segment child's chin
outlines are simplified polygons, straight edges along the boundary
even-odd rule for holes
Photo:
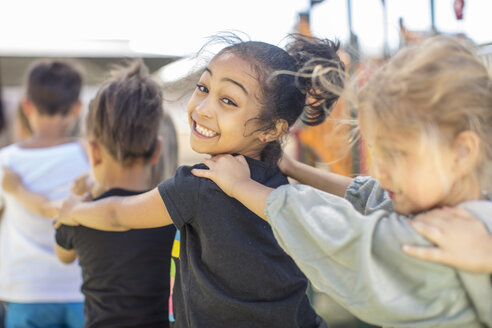
[[[423,211],[421,211],[416,209],[412,209],[403,207],[394,206],[394,208],[395,212],[401,215],[405,215],[407,216],[411,215],[415,215],[421,212]]]
[[[200,147],[192,144],[191,147],[192,150],[199,154],[209,155],[213,155],[209,150],[204,147]]]

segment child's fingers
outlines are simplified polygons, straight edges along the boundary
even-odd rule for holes
[[[90,183],[91,185],[90,177],[88,174],[84,174],[76,179],[72,185],[72,192],[76,194],[76,195],[80,195],[84,193],[88,190],[90,189]]]
[[[206,158],[202,160],[202,163],[208,167],[210,169],[212,168],[215,162],[215,159],[211,158]]]
[[[238,155],[234,157],[238,162],[244,165],[248,165],[247,164],[246,158],[242,155]]]
[[[412,221],[414,222],[418,222],[429,225],[433,225],[445,223],[448,218],[449,218],[450,214],[442,209],[435,209],[428,212],[421,214],[417,215]]]
[[[59,219],[58,221],[58,216],[57,218],[56,216],[55,221],[53,221],[53,223],[54,229],[58,229],[62,224],[62,223]]]
[[[82,197],[82,201],[85,202],[92,201],[92,196],[90,192],[85,192]]]
[[[446,207],[442,210],[447,213],[449,213],[447,214],[454,217],[454,218],[466,220],[476,220],[476,218],[469,212],[463,208],[461,207]]]
[[[191,172],[194,175],[198,177],[207,178],[211,179],[211,172],[210,170],[200,169],[192,169]]]
[[[411,220],[410,224],[414,230],[427,239],[435,243],[439,243],[439,242],[442,238],[442,231],[438,228],[436,226],[430,225],[424,222],[415,220]]]
[[[441,249],[434,247],[425,247],[408,245],[404,245],[402,249],[407,254],[413,257],[421,259],[430,261],[444,263],[444,255]]]

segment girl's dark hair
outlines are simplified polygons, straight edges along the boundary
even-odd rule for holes
[[[81,67],[75,62],[70,60],[50,59],[41,59],[33,63],[30,67],[27,73],[27,96],[36,107],[37,111],[42,114],[51,115],[64,115],[68,114],[73,105],[78,101],[83,81],[83,75]]]
[[[110,78],[102,84],[96,96],[90,103],[86,123],[87,135],[101,143],[118,162],[130,167],[137,159],[149,160],[153,155],[157,145],[157,139],[163,113],[162,92],[160,85],[150,76],[147,69],[142,60],[136,60],[127,67],[121,67],[113,71]]]
[[[262,42],[252,41],[242,42],[228,46],[219,53],[232,53],[250,62],[259,82],[261,93],[258,97],[262,107],[259,117],[255,118],[263,124],[260,130],[267,131],[273,129],[278,120],[285,120],[290,128],[299,118],[308,125],[316,125],[322,123],[338,99],[337,95],[321,87],[319,79],[328,79],[342,88],[344,67],[337,53],[340,44],[330,40],[304,36],[297,34],[292,34],[285,50],[277,46]],[[267,144],[261,154],[262,161],[275,165],[281,155],[281,143],[277,140]],[[325,72],[324,76],[314,73],[321,69]],[[325,69],[330,67],[334,70]]]

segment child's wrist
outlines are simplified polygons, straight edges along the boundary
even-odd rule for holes
[[[252,180],[250,178],[246,178],[246,179],[238,181],[237,181],[231,186],[229,196],[236,199],[239,199],[240,197],[241,190],[244,190],[249,184]]]
[[[291,159],[289,159],[285,161],[283,169],[283,172],[286,176],[291,177],[296,170],[298,161]]]

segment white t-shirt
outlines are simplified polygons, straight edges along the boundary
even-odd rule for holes
[[[83,296],[80,290],[82,280],[81,271],[78,263],[64,264],[58,260],[54,250],[55,243],[53,221],[35,214],[26,208],[10,195],[3,192],[0,187],[0,194],[4,200],[5,209],[0,224],[0,300],[23,303],[64,302],[83,302]],[[14,144],[0,149],[0,164],[7,167],[20,175],[23,183],[29,190],[43,195],[51,200],[58,200],[66,197],[74,180],[78,177],[88,172],[89,168],[87,157],[80,143],[74,142],[65,144],[43,148],[21,148]]]

